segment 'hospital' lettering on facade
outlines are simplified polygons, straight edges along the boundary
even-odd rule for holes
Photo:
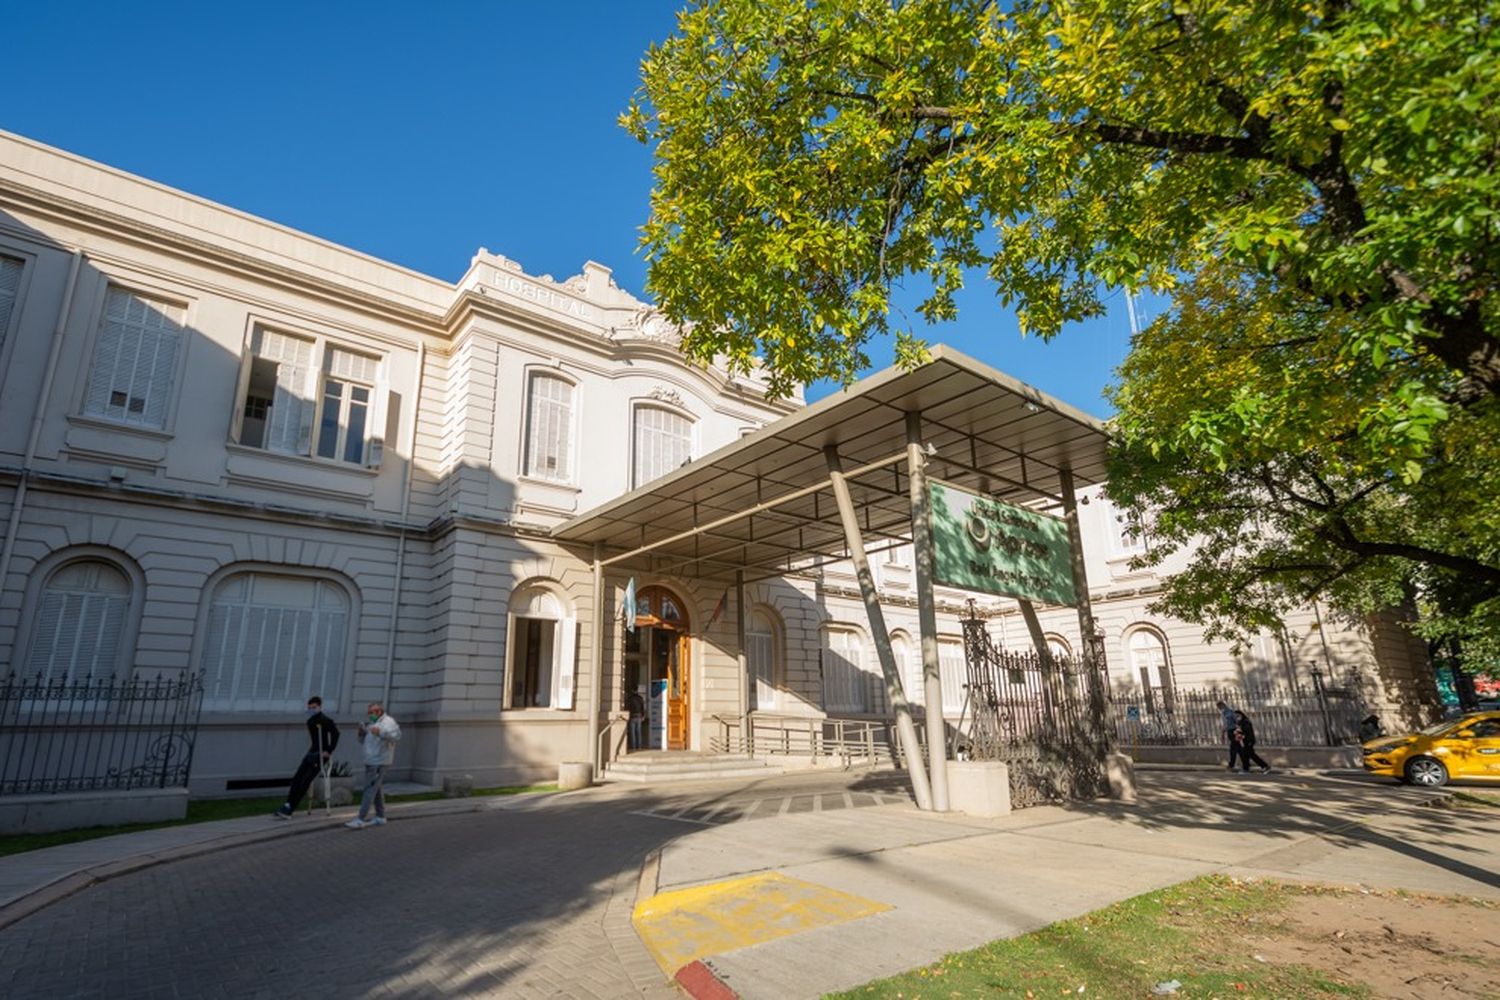
[[[497,283],[499,287],[517,297],[540,304],[580,319],[592,319],[592,312],[588,305],[572,297],[532,283],[518,277],[506,275],[498,277]]]

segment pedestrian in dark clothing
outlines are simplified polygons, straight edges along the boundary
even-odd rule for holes
[[[645,701],[638,691],[633,690],[626,696],[626,707],[628,715],[627,748],[631,750],[641,749],[644,741],[643,734],[643,728],[646,711]]]
[[[1239,753],[1239,745],[1235,737],[1236,723],[1236,712],[1221,700],[1215,703],[1221,714],[1221,727],[1228,746],[1229,755],[1228,770],[1233,771],[1237,770],[1237,761]]]
[[[315,777],[319,774],[324,762],[330,760],[339,740],[339,730],[334,721],[322,712],[322,699],[316,695],[308,699],[306,725],[309,736],[309,748],[291,781],[287,799],[273,814],[274,818],[286,820],[294,813]]]
[[[1270,766],[1256,754],[1254,748],[1256,740],[1253,724],[1248,716],[1242,711],[1236,711],[1236,740],[1239,745],[1238,752],[1242,763],[1241,772],[1248,773],[1252,761],[1259,769],[1262,774],[1267,773],[1271,770]]]

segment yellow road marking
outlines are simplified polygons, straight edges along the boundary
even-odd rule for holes
[[[858,919],[891,909],[888,905],[780,874],[768,873],[662,893],[637,904],[633,916],[634,926],[654,958],[669,976],[696,959],[823,927]]]

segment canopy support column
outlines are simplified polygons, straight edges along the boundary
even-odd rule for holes
[[[603,582],[602,545],[595,542],[592,567],[593,610],[591,628],[590,670],[591,686],[587,701],[589,750],[586,759],[592,763],[595,781],[601,776],[604,755],[600,746],[600,714],[604,707],[603,660],[605,607],[605,598]]]
[[[1077,598],[1077,612],[1082,644],[1082,661],[1087,672],[1090,707],[1090,721],[1103,741],[1105,749],[1112,749],[1113,739],[1105,723],[1105,694],[1100,674],[1105,665],[1098,662],[1095,637],[1096,625],[1093,617],[1082,544],[1077,501],[1071,469],[1063,466],[1059,471],[1065,522],[1068,533],[1072,576]]]
[[[898,739],[906,762],[918,809],[931,810],[933,806],[927,771],[924,767],[916,730],[900,678],[895,665],[893,651],[864,547],[858,519],[836,446],[828,445],[823,448],[846,542],[855,569],[885,681],[888,699],[895,714]]]
[[[1017,601],[1034,649],[1043,668],[1044,692],[1047,702],[1048,723],[1056,726],[1058,713],[1063,709],[1065,695],[1059,674],[1058,665],[1052,655],[1033,603],[1028,599],[1018,597]]]
[[[925,708],[925,726],[931,776],[930,780],[934,811],[948,812],[947,736],[943,710],[942,686],[933,582],[933,549],[926,480],[926,458],[922,450],[920,412],[907,412],[906,418],[908,475],[916,585],[918,596],[920,640]]]
[[[747,653],[747,628],[744,574],[744,570],[735,570],[735,599],[737,648],[736,656],[740,682],[741,731],[747,753],[753,758],[754,750],[750,719],[750,683]]]

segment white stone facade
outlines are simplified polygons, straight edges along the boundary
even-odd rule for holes
[[[551,527],[794,410],[801,400],[768,402],[760,381],[682,362],[673,328],[592,262],[565,282],[526,274],[517,263],[481,249],[458,284],[437,280],[9,134],[0,133],[0,605],[0,675],[111,676],[207,671],[209,685],[191,788],[209,796],[283,779],[303,748],[300,702],[317,692],[340,723],[381,697],[406,730],[396,771],[422,781],[467,772],[483,785],[550,777],[560,760],[589,758],[587,707],[601,701],[589,671],[594,603],[589,556],[550,541]],[[1156,580],[1122,571],[1101,500],[1083,509],[1090,575],[1113,669],[1127,682],[1130,636],[1147,625],[1159,630],[1177,683],[1217,680],[1331,659],[1420,686],[1416,665],[1376,669],[1373,639],[1323,623],[1330,653],[1309,620],[1292,622],[1291,666],[1235,658],[1181,623],[1153,622],[1144,610]],[[878,672],[853,577],[835,572],[748,587],[757,654],[770,660],[756,698],[762,712],[821,715],[835,652]],[[742,711],[733,608],[714,619],[723,588],[688,579],[638,579],[673,590],[693,620],[691,746],[706,748],[716,716]],[[893,629],[912,669],[918,635],[910,564],[874,556]],[[606,577],[605,707],[621,705],[619,605],[626,579]],[[1048,627],[1077,648],[1077,617],[1061,610],[1043,616]],[[993,598],[982,602],[1015,645],[1021,626]],[[957,638],[957,594],[940,595],[942,631]],[[553,623],[520,645],[511,631],[516,620]],[[1384,659],[1394,663],[1411,652],[1377,631]],[[839,714],[881,707],[845,690]],[[520,678],[528,649],[551,665]],[[618,744],[618,720],[606,720],[603,739]]]

